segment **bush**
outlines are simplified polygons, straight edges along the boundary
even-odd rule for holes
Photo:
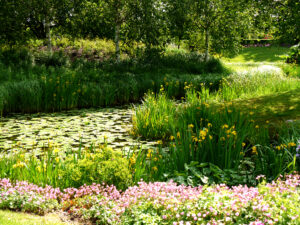
[[[296,45],[291,47],[286,60],[287,63],[291,63],[300,64],[300,43]]]
[[[120,152],[116,152],[109,148],[105,148],[100,151],[94,154],[86,154],[86,156],[82,158],[75,160],[73,155],[69,155],[63,163],[63,166],[58,173],[62,180],[69,180],[70,184],[74,187],[78,187],[84,184],[100,183],[104,183],[110,185],[115,185],[119,189],[125,190],[132,182],[132,177],[130,173],[129,168],[128,161],[124,158],[122,156]]]
[[[66,153],[57,148],[54,148],[50,142],[44,149],[45,153],[41,155],[37,155],[36,153],[26,153],[22,150],[4,154],[0,154],[0,178],[9,178],[13,181],[20,180],[25,180],[40,185],[50,185],[61,188],[76,187],[86,184],[98,183],[113,184],[118,188],[123,190],[129,186],[132,182],[132,176],[129,169],[128,160],[122,156],[122,154],[111,149],[103,145],[98,148],[91,147],[83,150],[80,149],[76,152],[67,151]]]
[[[41,51],[36,53],[35,52],[34,57],[35,63],[38,65],[43,65],[47,67],[53,66],[54,67],[58,67],[67,66],[69,62],[69,60],[67,56],[66,57],[62,51],[54,52],[45,51]]]
[[[32,66],[34,59],[34,58],[31,52],[28,50],[24,48],[18,49],[13,48],[13,49],[6,50],[0,51],[0,62],[1,62],[7,67],[24,67],[26,68]]]

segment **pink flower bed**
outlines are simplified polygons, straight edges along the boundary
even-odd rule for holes
[[[262,183],[257,187],[237,186],[230,188],[225,185],[190,187],[177,184],[173,182],[161,182],[149,183],[141,182],[136,186],[131,187],[121,193],[113,186],[107,186],[96,184],[89,186],[85,185],[77,189],[69,188],[62,191],[48,187],[42,188],[26,182],[18,182],[13,186],[8,179],[0,180],[0,208],[8,208],[20,210],[30,211],[30,203],[34,202],[33,212],[42,212],[48,205],[52,206],[47,211],[56,209],[60,207],[72,216],[81,217],[95,221],[102,224],[212,224],[300,224],[300,175],[289,175],[286,179],[279,179],[271,183]],[[37,202],[41,203],[39,207]]]

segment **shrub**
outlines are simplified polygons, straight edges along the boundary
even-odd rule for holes
[[[36,53],[35,52],[34,57],[35,63],[38,65],[43,65],[47,67],[53,66],[54,67],[58,67],[67,66],[69,62],[69,60],[67,56],[66,57],[62,51],[54,52],[45,51],[41,51]]]
[[[105,146],[101,146],[98,148],[93,147],[81,150],[80,148],[77,152],[66,151],[66,153],[54,147],[50,144],[44,148],[44,154],[40,155],[33,153],[25,154],[25,152],[20,150],[4,154],[0,154],[0,177],[5,178],[9,178],[13,181],[20,180],[26,180],[39,185],[51,185],[55,187],[65,188],[68,187],[78,187],[84,184],[100,183],[113,184],[120,189],[124,189],[132,183],[132,176],[129,169],[128,160],[122,156],[121,152],[117,152]]]
[[[12,48],[14,49],[11,49],[0,51],[0,62],[1,62],[7,67],[27,67],[25,68],[32,66],[34,59],[33,54],[28,50],[24,48],[18,49]]]
[[[291,63],[300,64],[300,43],[296,45],[291,47],[286,60],[287,63]]]
[[[130,173],[127,159],[123,158],[121,153],[113,150],[109,148],[105,148],[98,152],[91,154],[87,153],[85,157],[79,158],[75,161],[73,155],[68,156],[63,163],[63,167],[60,168],[58,172],[59,176],[64,180],[69,180],[70,184],[74,187],[78,187],[84,184],[101,183],[105,183],[109,185],[115,185],[119,189],[123,190],[129,186],[132,181],[132,177]]]

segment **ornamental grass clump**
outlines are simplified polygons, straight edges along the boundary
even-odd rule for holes
[[[179,104],[167,98],[164,94],[146,96],[145,103],[137,108],[134,117],[133,131],[143,137],[158,139],[159,148],[152,150],[142,151],[129,157],[135,181],[142,179],[149,181],[164,181],[171,178],[180,183],[194,185],[213,182],[234,185],[239,184],[256,185],[255,176],[262,174],[266,175],[268,181],[277,178],[280,174],[298,171],[298,164],[295,155],[295,139],[300,137],[297,126],[282,129],[272,128],[269,121],[262,123],[257,123],[255,116],[255,106],[250,112],[240,112],[232,101],[223,104],[210,102],[210,92],[205,86],[199,91],[195,91],[190,85],[186,85],[185,103]],[[276,145],[283,145],[282,151],[276,150]],[[281,136],[286,138],[277,138]]]

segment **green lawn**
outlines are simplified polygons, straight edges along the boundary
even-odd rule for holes
[[[285,55],[289,50],[289,48],[285,47],[273,46],[275,47],[255,47],[243,48],[238,55],[232,58],[228,58],[224,59],[226,62],[235,63],[257,63],[261,62],[268,63],[279,63],[285,61],[281,57]]]
[[[246,112],[254,111],[255,113],[256,120],[260,121],[264,121],[268,120],[273,122],[292,119],[300,119],[300,89],[290,91],[281,93],[276,93],[269,95],[243,100],[239,100],[235,101],[235,104],[241,111]]]
[[[0,210],[0,225],[74,225],[79,223],[62,222],[58,214],[49,214],[45,216],[40,216],[29,214],[17,212],[13,212]]]
[[[262,96],[252,97],[248,99],[238,100],[234,101],[239,109],[246,112],[250,110],[255,111],[257,120],[262,121],[268,120],[273,121],[279,121],[291,119],[300,119],[300,89],[294,89],[296,90],[279,91]],[[240,54],[232,58],[226,58],[222,59],[226,66],[235,71],[242,71],[254,69],[264,65],[270,65],[280,67],[289,76],[295,77],[300,77],[299,71],[299,67],[286,64],[285,65],[283,57],[289,50],[289,48],[283,47],[250,47],[241,49]],[[295,83],[299,80],[295,79]]]

